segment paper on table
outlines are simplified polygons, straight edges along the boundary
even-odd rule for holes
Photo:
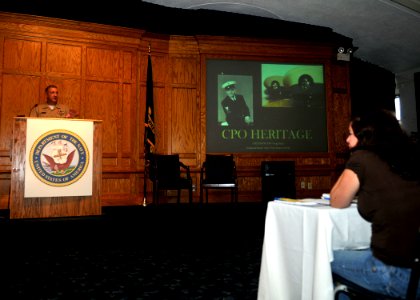
[[[321,197],[321,199],[330,200],[330,194],[328,193],[323,193]]]
[[[324,199],[323,198],[315,200],[316,203],[321,205],[325,205],[329,206],[330,204],[330,200]]]
[[[299,205],[308,206],[315,205],[318,203],[313,199],[299,199],[281,198],[274,198],[274,202],[282,203],[286,204],[295,205]]]

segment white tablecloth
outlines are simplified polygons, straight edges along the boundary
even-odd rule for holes
[[[258,291],[258,300],[304,300],[308,299],[321,300],[333,299],[333,287],[330,263],[333,259],[333,250],[363,248],[369,247],[371,232],[370,224],[362,219],[355,205],[345,209],[338,209],[327,206],[305,206],[291,205],[272,201],[268,203],[266,216],[264,241]]]

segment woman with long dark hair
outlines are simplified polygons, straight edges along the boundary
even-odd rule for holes
[[[372,224],[372,236],[369,250],[334,250],[334,260],[331,265],[334,273],[367,289],[390,296],[404,297],[407,289],[416,238],[420,225],[420,157],[417,146],[413,144],[398,122],[392,112],[380,110],[355,118],[350,122],[348,136],[346,140],[351,154],[343,172],[331,190],[331,206],[338,208],[348,207],[353,199],[357,198],[358,204],[358,210],[362,217]]]

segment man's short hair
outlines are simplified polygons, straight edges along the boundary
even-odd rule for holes
[[[45,89],[46,94],[50,88],[56,88],[57,90],[57,86],[55,85],[48,85]]]

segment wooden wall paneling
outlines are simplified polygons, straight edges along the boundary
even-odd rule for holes
[[[240,188],[240,194],[239,196],[240,202],[254,202],[261,201],[262,193],[261,185],[262,183],[260,174],[257,176],[238,177],[238,184]]]
[[[137,117],[139,121],[136,125],[138,125],[139,143],[139,161],[138,168],[144,168],[145,163],[144,158],[144,129],[145,111],[146,95],[147,61],[147,55],[144,55],[139,52],[138,54],[139,60],[138,68],[139,80],[139,89],[138,93],[139,93],[137,101],[136,106],[138,112]],[[153,59],[152,62],[153,65]]]
[[[200,82],[199,86],[200,88],[198,92],[199,98],[199,128],[200,132],[198,137],[199,139],[199,146],[198,161],[200,168],[205,159],[206,149],[206,139],[207,131],[206,124],[207,120],[206,107],[206,79],[205,81],[206,75],[206,55],[200,55]]]
[[[199,104],[197,94],[197,89],[199,74],[197,56],[170,57],[171,58],[173,74],[172,77],[172,92],[171,96],[172,116],[171,152],[175,153],[179,153],[184,160],[188,160],[188,164],[195,168],[197,167],[197,154],[199,151]]]
[[[299,175],[306,180],[313,179],[314,190],[322,189],[327,183],[323,176],[328,176],[341,161],[346,149],[345,142],[342,138],[342,129],[347,130],[350,107],[348,65],[335,61],[335,46],[330,44],[292,40],[263,40],[256,38],[155,35],[141,30],[39,17],[0,13],[0,57],[1,66],[0,87],[0,166],[6,173],[9,169],[11,128],[3,118],[9,119],[23,111],[27,113],[34,104],[43,99],[45,86],[50,83],[59,84],[61,101],[78,110],[82,117],[103,120],[104,141],[103,152],[103,175],[107,180],[103,188],[103,199],[114,205],[121,203],[132,203],[142,197],[143,169],[144,165],[143,148],[145,97],[148,45],[150,45],[152,58],[157,149],[158,153],[179,153],[183,161],[190,165],[196,187],[199,180],[199,171],[206,150],[206,119],[205,62],[207,57],[231,59],[264,60],[288,62],[293,61],[325,64],[327,96],[329,139],[329,152],[320,156],[312,153],[240,153],[236,155],[240,181],[240,201],[248,199],[252,193],[258,193],[260,178],[260,166],[262,160],[296,160]],[[12,105],[13,98],[22,99],[18,105]],[[314,180],[314,176],[321,176],[323,180]],[[19,94],[18,89],[26,90]],[[18,113],[17,106],[21,107]]]
[[[199,74],[197,74],[197,65],[198,61],[196,56],[177,56],[171,55],[170,59],[171,69],[171,84],[176,85],[184,85],[189,86],[196,87],[199,77],[198,79]]]
[[[200,54],[215,56],[233,59],[235,57],[242,56],[242,58],[253,60],[280,59],[284,61],[289,61],[300,62],[330,59],[334,57],[333,46],[328,44],[319,43],[312,41],[308,42],[304,41],[290,40],[271,40],[256,38],[252,38],[220,36],[196,36]]]
[[[325,168],[323,169],[330,167],[331,163],[332,163],[330,158],[328,155],[324,154],[319,154],[317,155],[314,154],[310,155],[297,157],[296,164],[298,167],[305,168],[309,168],[314,169]]]
[[[171,103],[171,112],[172,120],[170,128],[171,147],[170,152],[180,154],[181,159],[184,153],[195,153],[198,151],[197,147],[196,122],[195,122],[197,113],[196,104],[196,93],[195,89],[185,88],[172,88]]]
[[[77,43],[65,42],[61,43],[46,41],[45,46],[45,61],[43,65],[45,77],[45,81],[40,88],[40,93],[39,102],[42,103],[45,101],[45,87],[51,84],[57,85],[59,90],[59,102],[67,104],[72,109],[76,110],[81,114],[80,117],[82,117],[81,105],[82,93],[82,78],[84,47]]]
[[[169,58],[171,69],[169,80],[170,84],[170,105],[171,109],[170,124],[168,131],[169,142],[168,147],[169,152],[179,154],[182,162],[190,167],[191,174],[193,181],[194,190],[193,195],[194,201],[198,201],[199,195],[199,173],[201,165],[200,158],[201,131],[200,130],[200,84],[201,80],[200,63],[197,41],[194,37],[182,36],[171,36],[169,47]]]
[[[33,72],[41,72],[41,52],[42,44],[40,41],[27,39],[27,40],[20,38],[8,38],[6,37],[4,41],[4,58],[3,67],[4,71],[8,71]]]
[[[131,160],[133,156],[132,139],[136,138],[137,131],[135,130],[136,114],[135,106],[136,98],[136,64],[136,55],[135,51],[123,51],[117,48],[113,49],[92,47],[87,47],[87,58],[86,77],[93,80],[87,82],[86,87],[85,117],[103,119],[106,125],[105,128],[106,136],[110,138],[105,145],[104,152],[109,156],[119,157],[117,164],[120,165],[130,166],[134,164]]]
[[[335,153],[345,153],[348,149],[347,145],[345,141],[347,137],[348,132],[348,128],[350,120],[349,107],[349,98],[347,94],[341,94],[335,93],[333,97],[334,97],[334,104],[333,111],[336,116],[334,119],[334,125],[335,129],[332,134],[335,145]],[[338,116],[343,116],[341,118]]]
[[[77,40],[83,43],[94,43],[111,45],[119,47],[139,45],[139,37],[143,35],[145,31],[140,29],[127,28],[109,25],[60,19],[54,18],[37,16],[21,14],[0,12],[0,30],[6,34],[11,33],[19,33],[24,36],[41,37],[51,39],[51,40],[58,37],[62,40],[74,41]]]
[[[199,140],[197,118],[198,111],[197,108],[197,103],[196,90],[189,88],[178,88],[172,87],[171,106],[171,112],[170,141],[170,152],[180,154],[180,160],[185,164],[189,166],[195,187],[199,187],[198,170],[196,154],[199,150]],[[198,189],[196,188],[193,194],[194,199],[199,198]]]
[[[121,76],[119,62],[120,64],[120,52],[116,49],[97,48],[93,47],[89,47],[87,50],[86,76],[91,77],[100,78],[104,80],[118,81],[119,77]]]
[[[122,52],[121,79],[123,83],[122,86],[122,120],[123,118],[121,135],[122,141],[122,152],[123,160],[122,164],[123,168],[135,169],[138,161],[139,133],[137,127],[142,124],[142,119],[137,119],[137,110],[136,106],[138,98],[136,90],[137,90],[137,53],[133,51],[129,52],[125,51]]]
[[[340,63],[336,63],[332,65],[332,72],[331,76],[332,80],[332,87],[331,89],[333,97],[332,109],[329,113],[329,115],[334,117],[333,128],[330,136],[335,146],[334,153],[339,154],[346,153],[348,148],[345,141],[351,116],[351,102],[349,92],[349,67],[347,63],[342,62]]]
[[[330,79],[327,83],[326,89],[328,97],[328,111],[327,109],[328,122],[329,158],[330,156],[329,169],[330,167],[329,181],[330,187],[327,180],[326,185],[317,187],[323,189],[327,192],[330,190],[336,179],[341,172],[340,165],[343,162],[339,159],[347,150],[347,145],[343,136],[348,130],[347,125],[350,118],[349,79],[349,66],[347,62],[337,62],[335,58],[331,58],[330,62],[326,64],[326,78]]]
[[[39,76],[31,76],[31,72],[39,75],[40,67],[41,43],[38,41],[26,41],[20,38],[11,38],[6,36],[0,30],[0,134],[0,209],[8,209],[11,178],[10,170],[12,150],[13,116],[28,114],[32,106],[36,103],[37,95],[37,87],[39,80]]]
[[[197,143],[197,125],[196,121],[197,111],[197,94],[196,89],[198,81],[197,61],[195,56],[185,56],[173,55],[170,57],[171,75],[170,79],[171,83],[171,101],[170,105],[171,109],[171,124],[169,132],[170,140],[170,152],[180,154],[181,159],[186,154],[194,154],[198,152]]]
[[[110,154],[117,155],[118,149],[118,135],[119,113],[121,110],[121,102],[118,96],[119,94],[119,87],[117,83],[109,82],[87,81],[86,84],[86,99],[84,103],[85,118],[103,120],[104,124],[104,135],[106,139],[103,146],[103,150],[104,154]],[[104,165],[105,169],[106,165]]]
[[[46,79],[45,84],[40,87],[40,94],[42,94],[42,98],[39,98],[39,102],[41,103],[45,102],[45,87],[51,84],[57,85],[59,92],[59,103],[67,104],[70,108],[75,110],[81,114],[79,118],[83,118],[82,103],[81,104],[82,98],[82,82],[81,78],[72,78],[54,77],[50,76]]]
[[[143,146],[144,136],[144,111],[145,109],[143,104],[145,100],[145,85],[143,81],[143,76],[141,72],[143,63],[142,60],[142,55],[140,51],[136,51],[133,55],[134,55],[135,63],[133,67],[132,73],[135,79],[135,81],[132,86],[132,90],[134,95],[134,99],[133,104],[134,108],[131,112],[134,119],[134,126],[133,130],[137,138],[133,142],[134,146],[134,150],[133,155],[135,155],[134,160],[135,164],[134,168],[137,170],[141,170],[142,176],[144,173],[144,150]],[[143,190],[143,179],[138,177],[138,173],[136,175],[137,184],[141,184],[141,190]]]
[[[2,138],[1,132],[2,126],[1,121],[3,118],[1,114],[2,114],[3,104],[3,80],[4,58],[4,36],[0,34],[0,144],[3,139]],[[0,146],[0,172],[7,172],[8,170],[8,166],[10,165],[10,161],[6,159],[7,157],[11,158],[11,154],[10,150],[2,149],[3,147]]]
[[[170,136],[169,132],[170,128],[172,114],[171,109],[170,93],[167,81],[169,77],[170,71],[169,73],[170,68],[167,54],[161,56],[157,56],[152,62],[153,78],[154,91],[155,125],[155,132],[156,152],[159,153],[165,154],[169,153],[169,146]]]
[[[49,84],[59,85],[60,101],[79,111],[82,118],[104,119],[105,136],[103,160],[107,171],[115,172],[122,170],[136,172],[139,143],[135,142],[138,138],[136,107],[138,95],[137,58],[139,39],[143,31],[93,24],[83,24],[56,19],[14,15],[8,15],[3,18],[3,13],[0,22],[1,32],[1,80],[8,76],[6,89],[1,90],[0,110],[13,117],[18,114],[28,114],[31,107],[36,103],[44,100],[44,87]],[[7,125],[0,123],[0,141],[1,161],[9,159],[11,135],[10,121]],[[130,179],[130,189],[119,189],[126,191],[126,199],[134,198],[136,179]],[[5,172],[10,171],[10,163],[6,161]],[[1,121],[11,119],[7,116],[1,115]],[[20,112],[14,111],[15,107],[21,107]],[[30,77],[35,83],[28,83]],[[5,70],[3,61],[7,61]],[[5,97],[10,102],[4,103]],[[15,104],[22,98],[22,103]],[[6,54],[3,50],[6,43]],[[20,95],[21,90],[26,92]],[[13,97],[8,96],[13,92]]]
[[[0,129],[0,149],[10,153],[12,146],[13,118],[19,115],[29,115],[29,113],[34,104],[38,102],[39,89],[41,80],[42,79],[38,76],[15,73],[7,73],[3,72],[2,77],[3,86],[1,98]]]
[[[116,206],[137,205],[141,204],[139,192],[140,190],[139,188],[135,187],[133,183],[139,184],[139,180],[136,180],[135,173],[122,173],[126,178],[120,178],[120,173],[112,172],[104,172],[102,175],[103,181],[101,203],[102,206]]]
[[[82,57],[82,47],[78,45],[61,44],[53,42],[47,42],[46,48],[46,52],[47,58],[45,68],[46,73],[53,74],[58,74],[81,77]]]
[[[334,83],[333,82],[331,70],[331,64],[329,61],[325,61],[324,64],[324,74],[325,82],[324,80],[325,88],[326,103],[327,121],[327,130],[329,134],[328,137],[328,150],[330,154],[335,151],[334,150],[335,145],[334,141],[329,137],[331,137],[330,133],[334,130],[334,117],[336,117],[332,114],[333,108],[333,100],[332,87]]]
[[[37,102],[40,79],[41,63],[41,54],[42,42],[34,40],[25,40],[21,38],[15,38],[2,36],[2,65],[1,82],[2,82],[0,111],[0,150],[11,152],[11,141],[13,122],[13,117],[20,115],[28,115],[31,108]]]
[[[337,92],[337,91],[341,93],[347,93],[349,88],[349,64],[346,62],[336,62],[332,64],[331,79],[333,86],[334,91]]]
[[[102,205],[132,205],[139,204],[138,194],[136,187],[139,183],[134,173],[138,165],[139,132],[137,128],[139,121],[137,117],[137,101],[138,97],[137,88],[138,69],[137,64],[137,50],[132,48],[111,47],[87,47],[86,54],[86,60],[90,63],[86,63],[86,78],[90,80],[85,81],[85,116],[94,116],[104,121],[104,133],[105,137],[103,149],[104,153],[103,157],[104,171],[103,175],[106,179],[103,185]],[[121,178],[121,171],[125,172]]]
[[[311,154],[306,156],[302,155],[297,158],[296,163],[296,189],[298,197],[314,197],[318,198],[323,193],[329,191],[332,187],[330,183],[330,177],[333,173],[335,160],[331,158],[332,154]]]
[[[11,153],[11,151],[7,150],[0,150],[0,174],[3,173],[9,173],[10,176]]]
[[[0,210],[3,210],[8,209],[9,202],[10,182],[10,172],[4,172],[0,171]]]
[[[132,175],[129,173],[105,173],[103,176],[102,183],[103,187],[102,188],[103,195],[101,200],[103,206],[123,205],[128,205],[139,204],[138,199],[137,201],[130,199],[130,195],[132,190]]]
[[[137,77],[137,73],[135,72],[136,68],[135,69],[136,63],[135,65],[136,59],[136,53],[133,51],[129,52],[127,51],[123,51],[122,54],[122,67],[121,71],[122,75],[121,77],[124,82],[135,82],[135,81]]]
[[[329,174],[323,176],[319,175],[309,176],[297,176],[296,179],[297,187],[296,185],[297,191],[297,198],[320,198],[323,193],[328,193],[331,188],[333,183],[331,179],[331,175]],[[301,186],[302,181],[306,185]]]
[[[319,154],[318,156],[314,155],[311,157],[300,157],[297,159],[296,178],[296,189],[298,198],[319,198],[324,193],[329,192],[332,186],[332,176],[334,173],[334,159],[331,159],[329,155]]]
[[[121,133],[121,146],[122,156],[125,158],[132,158],[133,153],[137,145],[136,140],[138,140],[137,136],[136,123],[137,119],[134,113],[136,111],[135,102],[135,94],[133,98],[133,92],[135,93],[135,84],[122,84],[122,109],[121,118],[122,122]],[[132,164],[135,162],[130,162],[126,167],[135,167]]]
[[[155,126],[155,152],[163,154],[168,152],[168,127],[170,126],[171,112],[170,103],[168,99],[167,92],[165,85],[159,84],[155,84],[154,87],[154,118]],[[143,115],[143,122],[144,120],[144,113]]]
[[[197,41],[195,37],[189,36],[171,36],[169,47],[169,53],[171,69],[170,77],[172,105],[174,105],[173,123],[172,129],[179,129],[173,126],[182,126],[186,134],[181,140],[173,135],[182,135],[180,127],[178,133],[171,134],[171,146],[172,152],[177,153],[191,166],[193,170],[196,170],[199,164],[197,157],[200,150],[199,145],[200,134],[199,127],[200,122],[199,113],[199,92],[201,74],[200,69],[200,60]]]

